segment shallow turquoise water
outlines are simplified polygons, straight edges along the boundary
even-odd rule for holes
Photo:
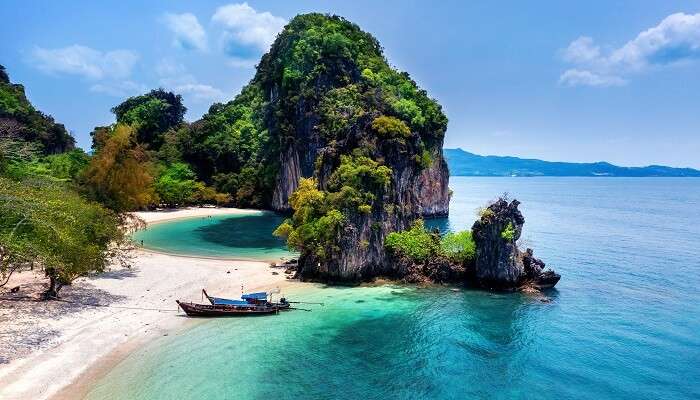
[[[504,191],[521,200],[526,222],[523,241],[563,276],[556,290],[546,293],[553,300],[549,304],[524,295],[443,288],[419,289],[401,286],[295,289],[288,296],[327,303],[311,312],[296,311],[265,318],[210,320],[180,335],[164,338],[130,356],[96,385],[89,399],[223,399],[238,398],[261,399],[515,399],[700,399],[700,259],[697,248],[700,226],[700,179],[482,178],[452,178],[453,197],[450,220],[433,222],[452,229],[468,228],[475,218],[475,209]]]
[[[153,250],[174,254],[192,255],[212,257],[221,257],[269,261],[292,256],[287,250],[284,241],[271,235],[275,228],[283,221],[283,217],[273,213],[253,211],[249,214],[212,216],[191,218],[160,223],[152,225],[146,229],[133,233],[133,239],[138,243],[143,242],[143,246]]]

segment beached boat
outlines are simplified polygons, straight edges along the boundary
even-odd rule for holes
[[[238,316],[264,315],[277,313],[280,309],[275,306],[249,304],[245,305],[215,304],[201,304],[189,302],[182,302],[176,299],[176,302],[181,309],[189,316],[214,317]]]
[[[271,306],[277,307],[281,310],[289,310],[291,305],[285,298],[281,298],[279,302],[275,302],[267,301],[271,294],[272,293],[262,292],[243,294],[240,299],[232,299],[209,296],[205,289],[201,289],[203,294],[212,305],[233,305],[237,306],[246,305]]]

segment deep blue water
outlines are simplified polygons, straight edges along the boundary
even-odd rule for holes
[[[326,303],[310,312],[297,311],[264,318],[211,320],[181,334],[161,339],[130,356],[95,386],[88,398],[171,399],[476,399],[700,399],[700,256],[697,243],[700,233],[700,179],[630,178],[451,178],[454,193],[449,221],[433,221],[454,230],[470,228],[477,208],[504,192],[520,200],[526,220],[522,242],[563,276],[556,289],[545,293],[552,301],[544,304],[539,298],[520,294],[496,294],[482,291],[388,285],[356,288],[296,288],[288,296]]]

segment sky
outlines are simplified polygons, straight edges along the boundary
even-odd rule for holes
[[[314,12],[332,13],[343,16],[378,38],[391,65],[407,72],[442,105],[450,121],[444,145],[486,155],[508,155],[557,161],[587,162],[606,161],[628,166],[657,164],[700,169],[700,1],[641,1],[591,0],[583,2],[540,1],[536,2],[508,1],[252,1],[244,2],[126,1],[74,1],[68,2],[3,0],[0,4],[0,63],[6,67],[12,81],[23,84],[31,103],[63,124],[73,133],[80,147],[89,148],[91,128],[115,122],[109,109],[127,98],[160,86],[183,95],[189,121],[197,120],[213,103],[231,100],[252,77],[256,63],[288,20],[301,13]]]

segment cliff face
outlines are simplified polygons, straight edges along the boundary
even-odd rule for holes
[[[416,177],[413,172],[400,174],[397,178],[403,180],[395,189],[409,192],[412,203],[416,203],[417,210],[416,215],[423,217],[430,217],[447,216],[449,212],[449,173],[447,164],[443,157],[442,148],[436,149],[435,156],[428,168],[421,169]],[[311,143],[304,143],[300,146],[296,144],[290,145],[280,153],[280,168],[275,187],[271,206],[274,211],[287,212],[292,211],[288,201],[292,193],[297,189],[299,178],[314,176],[314,165],[315,159],[326,147],[318,140]]]

